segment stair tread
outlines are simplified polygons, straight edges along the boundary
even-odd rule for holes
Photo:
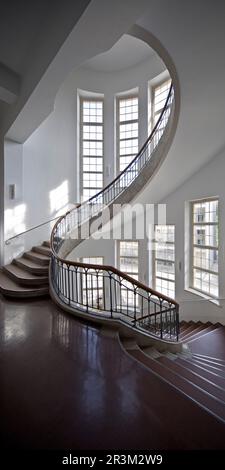
[[[19,266],[15,264],[10,264],[5,266],[4,265],[4,270],[8,271],[13,274],[17,277],[22,280],[44,280],[48,281],[48,276],[37,276]]]
[[[38,264],[38,260],[33,261],[29,258],[23,256],[19,258],[15,258],[14,263],[24,266],[25,268],[27,267],[35,271],[42,273],[48,273],[48,267],[47,265],[45,266],[39,263]]]
[[[22,286],[13,281],[12,279],[8,277],[6,273],[4,273],[1,269],[0,274],[0,289],[4,292],[10,292],[20,293],[25,292],[23,293],[30,292],[40,292],[44,291],[48,292],[48,287],[44,286],[40,287],[32,287]]]
[[[43,254],[36,252],[32,250],[31,251],[25,252],[23,256],[26,258],[31,259],[33,262],[43,266],[48,266],[50,262],[50,256],[47,256]]]
[[[49,258],[50,257],[40,253],[38,253],[34,251],[30,250],[30,251],[24,253],[24,255],[30,255],[36,259],[36,257],[38,261],[38,259],[43,260],[50,261]]]

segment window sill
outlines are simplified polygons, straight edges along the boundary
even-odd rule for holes
[[[191,293],[195,295],[203,298],[203,299],[208,301],[221,308],[222,308],[222,306],[219,300],[206,295],[207,294],[204,294],[199,291],[192,288],[185,288],[184,290],[187,292]]]

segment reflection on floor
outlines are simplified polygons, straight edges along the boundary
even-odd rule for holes
[[[224,444],[224,426],[198,406],[138,363],[123,350],[117,336],[113,337],[102,333],[100,329],[76,319],[59,310],[50,300],[41,300],[17,302],[0,299],[0,343],[1,409],[0,434],[2,447],[26,449],[44,448],[53,449],[146,449],[222,448]]]

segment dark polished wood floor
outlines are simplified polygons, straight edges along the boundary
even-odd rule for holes
[[[204,448],[224,448],[224,426],[190,400],[164,382],[125,353],[116,338],[108,337],[95,327],[83,323],[59,310],[50,300],[20,302],[8,301],[0,298],[0,379],[1,409],[0,430],[1,446],[14,449],[181,449]]]

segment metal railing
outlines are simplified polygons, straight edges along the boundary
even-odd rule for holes
[[[84,222],[100,214],[104,206],[114,203],[121,194],[136,180],[151,158],[158,146],[167,124],[170,116],[174,97],[174,89],[171,85],[164,108],[151,134],[137,155],[127,167],[107,186],[97,194],[76,208],[68,212],[58,220],[52,231],[51,240],[52,257],[51,262],[51,278],[52,286],[56,294],[63,303],[71,307],[93,315],[103,315],[108,318],[119,319],[138,329],[160,338],[174,341],[178,340],[179,328],[179,306],[176,301],[152,289],[113,267],[75,262],[60,257],[60,251],[70,232],[80,228]]]

